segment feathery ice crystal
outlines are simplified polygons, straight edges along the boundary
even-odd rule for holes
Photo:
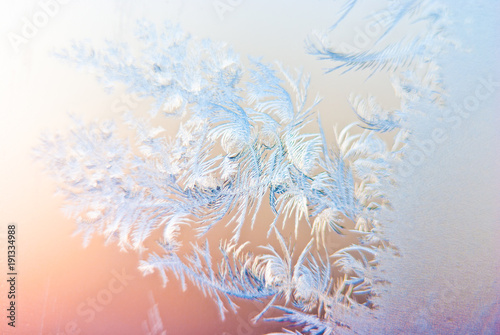
[[[214,299],[223,319],[228,308],[236,312],[238,300],[244,299],[262,301],[262,310],[254,319],[264,318],[271,308],[282,313],[270,319],[292,327],[281,334],[357,334],[374,325],[383,290],[391,286],[377,270],[381,257],[398,257],[398,245],[386,237],[382,218],[390,216],[393,209],[389,195],[398,189],[397,164],[405,159],[406,149],[412,138],[411,126],[423,107],[446,108],[441,69],[436,61],[443,51],[454,47],[447,34],[447,10],[433,1],[390,1],[378,19],[383,31],[367,50],[341,51],[329,45],[329,34],[335,34],[359,1],[349,0],[329,31],[311,37],[307,42],[307,52],[333,64],[331,69],[385,71],[391,75],[393,85],[401,103],[397,110],[386,110],[373,98],[351,97],[351,106],[361,122],[346,127],[336,134],[336,144],[329,144],[315,111],[320,98],[309,98],[309,77],[301,72],[292,73],[279,64],[266,64],[255,57],[243,62],[236,53],[224,44],[193,38],[175,25],[167,24],[160,32],[151,24],[142,22],[137,36],[143,48],[138,53],[121,44],[109,42],[107,48],[99,52],[85,44],[76,44],[58,55],[66,61],[95,71],[105,86],[111,88],[124,83],[128,91],[152,102],[149,115],[139,118],[132,113],[124,114],[122,125],[110,121],[86,123],[74,117],[75,126],[67,135],[45,135],[37,151],[66,201],[65,211],[76,220],[86,244],[97,233],[125,248],[144,252],[153,232],[161,231],[160,251],[151,251],[139,266],[144,273],[159,271],[166,284],[168,275],[174,274],[183,284],[189,280]],[[258,247],[243,238],[243,227],[256,225],[258,210],[268,205],[275,217],[267,224],[268,245]],[[328,254],[325,237],[331,234],[349,234],[354,230],[361,236],[358,243]],[[391,34],[403,21],[426,26],[406,40],[391,44]],[[181,122],[175,137],[167,136],[161,125],[165,118],[178,118]],[[220,224],[233,228],[230,240],[216,237]],[[132,141],[119,133],[123,123],[136,135]],[[316,120],[317,133],[305,132],[305,126]],[[380,136],[387,132],[394,137],[391,147]],[[343,275],[334,278],[334,267]],[[212,250],[209,243],[220,246]],[[298,233],[305,229],[309,236]]]

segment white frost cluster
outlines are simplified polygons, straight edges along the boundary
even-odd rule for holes
[[[453,97],[446,93],[446,77],[440,62],[444,53],[457,52],[448,30],[451,12],[437,2],[409,0],[388,1],[383,23],[384,31],[367,50],[344,52],[328,45],[328,34],[334,34],[359,1],[350,0],[329,32],[307,43],[307,52],[335,63],[332,69],[386,71],[391,77],[400,105],[397,110],[386,110],[374,98],[351,97],[350,102],[361,122],[342,129],[336,136],[336,145],[328,145],[320,121],[316,133],[305,133],[304,126],[312,121],[320,99],[308,100],[309,77],[299,72],[294,75],[280,65],[265,64],[254,58],[246,66],[233,51],[222,44],[194,38],[169,23],[160,31],[146,23],[141,23],[138,35],[143,47],[135,58],[125,45],[111,43],[99,53],[87,45],[78,44],[60,54],[65,60],[95,70],[107,87],[125,83],[129,92],[154,101],[150,115],[143,120],[127,115],[125,122],[136,135],[133,142],[122,139],[112,123],[84,123],[75,119],[76,125],[67,135],[45,136],[37,151],[47,170],[56,180],[67,205],[65,209],[76,221],[87,242],[93,234],[100,234],[126,249],[142,250],[153,232],[161,230],[164,236],[158,241],[164,254],[153,252],[139,266],[146,273],[158,271],[167,283],[170,273],[179,278],[185,288],[186,278],[215,300],[223,319],[228,307],[235,312],[239,298],[264,302],[257,321],[272,308],[282,312],[280,316],[269,318],[294,328],[279,334],[409,334],[474,333],[476,325],[454,314],[438,289],[446,278],[414,271],[429,271],[424,262],[432,254],[439,258],[440,248],[423,252],[437,237],[424,235],[443,231],[424,228],[415,217],[401,217],[419,203],[409,203],[415,183],[399,169],[411,159],[411,150],[422,136],[423,125],[433,127]],[[241,233],[245,224],[253,227],[261,206],[269,206],[275,216],[268,229],[269,244],[258,248],[251,241],[242,242]],[[498,321],[498,276],[498,271],[493,286],[484,292],[495,292],[482,312],[481,326],[485,334],[494,334]],[[360,242],[327,255],[325,235],[349,233],[345,226],[351,222]],[[425,26],[412,38],[394,43],[385,42],[403,21]],[[180,117],[182,122],[175,137],[168,137],[156,122],[160,111],[166,117]],[[233,229],[230,241],[216,240],[210,234],[210,243],[220,245],[216,255],[207,238],[215,226],[223,224]],[[305,227],[310,231],[310,242],[300,249],[298,230]],[[186,230],[196,235],[187,246],[182,244]],[[379,137],[382,132],[393,135],[392,147]],[[296,234],[284,236],[288,225],[293,225]],[[461,285],[450,284],[452,293]],[[334,267],[342,274],[334,279]],[[246,251],[251,244],[253,252]]]

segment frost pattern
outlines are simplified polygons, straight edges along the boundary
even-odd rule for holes
[[[159,272],[166,284],[171,273],[180,280],[184,289],[187,279],[215,301],[223,319],[228,309],[236,312],[239,299],[262,301],[262,309],[254,321],[263,318],[271,308],[281,312],[280,316],[266,319],[281,322],[291,329],[278,334],[364,334],[375,325],[387,333],[401,331],[379,323],[376,316],[384,306],[384,292],[391,289],[388,277],[378,272],[380,261],[400,257],[398,243],[392,243],[381,219],[390,217],[393,210],[390,195],[398,190],[397,166],[406,159],[405,153],[413,138],[412,126],[427,109],[443,109],[446,105],[441,70],[435,59],[454,45],[445,32],[448,22],[446,9],[435,1],[407,1],[389,1],[383,32],[369,49],[346,53],[331,47],[328,42],[328,34],[334,34],[358,2],[348,1],[330,31],[307,40],[307,51],[320,59],[335,62],[332,69],[385,71],[391,75],[394,88],[401,102],[398,110],[387,110],[378,104],[375,97],[352,96],[350,101],[362,127],[351,124],[337,133],[335,145],[328,144],[319,118],[316,134],[305,132],[304,127],[313,121],[320,98],[309,99],[309,77],[300,72],[291,72],[280,64],[266,64],[256,57],[242,63],[238,55],[225,45],[207,40],[197,40],[176,26],[166,24],[162,31],[147,23],[142,22],[137,36],[143,48],[136,54],[125,45],[109,42],[106,50],[98,51],[86,44],[77,44],[59,54],[66,61],[95,71],[108,89],[124,83],[129,92],[153,101],[149,116],[143,119],[127,113],[119,126],[110,121],[85,123],[75,118],[75,127],[66,135],[46,135],[36,151],[67,201],[65,211],[75,219],[86,244],[94,234],[99,234],[127,249],[145,251],[152,234],[161,230],[160,246],[139,263],[143,273]],[[241,241],[244,225],[255,226],[261,206],[269,206],[275,217],[268,225],[269,244],[256,249],[251,241]],[[360,236],[360,242],[327,255],[325,235],[351,233],[345,227],[350,224]],[[415,37],[398,43],[386,42],[402,20],[426,26]],[[182,121],[175,137],[163,136],[162,117],[176,117]],[[218,240],[209,234],[222,224],[233,229],[230,240]],[[119,134],[120,125],[127,125],[136,136],[131,144]],[[299,229],[309,229],[311,238],[305,247],[299,241]],[[379,133],[393,133],[393,145],[389,149]],[[187,246],[182,243],[192,232],[195,236]],[[219,250],[211,249],[209,239],[218,243]],[[333,266],[343,275],[334,279]],[[291,225],[294,233],[285,235]],[[418,326],[407,331],[418,333]]]
[[[152,292],[150,292],[150,299],[152,306],[147,313],[147,319],[143,321],[142,325],[145,335],[167,335],[167,332],[164,326],[162,321],[157,303],[155,303],[154,298]]]

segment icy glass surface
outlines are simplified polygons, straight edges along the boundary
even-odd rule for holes
[[[149,303],[141,306],[143,334],[169,334],[170,324],[156,300],[168,304],[157,287],[174,285],[174,290],[199,290],[214,307],[222,334],[498,334],[500,330],[500,295],[498,113],[498,4],[494,2],[384,0],[374,4],[351,0],[335,7],[328,27],[319,27],[305,36],[301,53],[324,68],[317,78],[298,68],[294,59],[270,59],[270,55],[245,54],[216,37],[191,34],[189,28],[171,20],[137,20],[134,36],[115,36],[95,41],[77,40],[53,51],[56,60],[94,75],[106,91],[126,98],[114,101],[114,116],[92,118],[72,112],[70,128],[44,132],[34,150],[35,159],[55,183],[65,213],[83,246],[92,246],[95,239],[133,255],[139,272],[162,281],[151,281],[156,293],[143,292]],[[332,76],[359,80],[359,91],[354,87],[349,94],[313,82]],[[344,101],[355,123],[338,122],[320,96]],[[213,10],[222,21],[243,7],[239,1],[213,1]],[[114,298],[113,283],[130,285],[124,272],[112,270],[108,284],[111,302]],[[101,321],[104,332],[114,332],[112,318]],[[392,90],[390,100],[378,91],[378,86]],[[257,15],[266,18],[272,8],[263,7]],[[76,315],[99,311],[82,306]],[[47,279],[45,305],[50,284]],[[186,315],[196,323],[197,315]]]

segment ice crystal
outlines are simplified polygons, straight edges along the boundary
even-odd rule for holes
[[[395,217],[393,199],[402,180],[396,170],[407,158],[408,149],[416,139],[415,131],[426,110],[443,110],[446,105],[441,68],[438,63],[441,54],[455,45],[446,29],[449,22],[446,7],[433,1],[389,1],[382,23],[384,30],[368,49],[347,53],[330,46],[328,40],[349,16],[359,1],[348,1],[329,31],[307,40],[307,51],[320,59],[335,62],[332,69],[384,71],[392,76],[392,83],[401,103],[398,109],[388,110],[377,103],[375,98],[351,97],[350,101],[361,127],[351,124],[337,133],[335,145],[327,143],[324,128],[318,118],[317,133],[305,132],[305,126],[315,120],[318,98],[309,99],[309,77],[300,72],[293,73],[280,64],[266,64],[255,57],[243,63],[236,53],[221,43],[193,38],[176,26],[167,23],[162,31],[147,23],[141,23],[138,36],[143,48],[134,54],[126,45],[111,43],[103,51],[95,51],[90,45],[77,44],[59,54],[64,60],[95,71],[107,87],[125,84],[129,92],[154,101],[149,116],[141,119],[128,113],[123,121],[135,134],[134,142],[125,141],[112,122],[85,123],[74,118],[76,125],[68,134],[45,137],[37,152],[46,169],[56,180],[65,199],[67,213],[75,218],[86,242],[95,234],[100,234],[126,249],[142,250],[154,231],[162,230],[161,254],[152,250],[139,266],[144,273],[159,271],[166,283],[172,273],[184,286],[187,279],[216,301],[222,319],[229,308],[235,312],[240,299],[262,301],[262,309],[255,319],[263,318],[271,308],[281,312],[281,316],[269,318],[294,328],[282,334],[349,334],[364,333],[376,326],[372,333],[396,333],[402,331],[399,324],[392,327],[379,317],[388,315],[386,292],[400,288],[392,273],[383,274],[379,265],[381,261],[400,259],[407,250],[400,239],[391,239],[391,225],[381,221]],[[276,217],[268,223],[267,235],[271,243],[258,249],[249,241],[241,241],[244,225],[254,226],[261,206],[268,206]],[[325,235],[350,233],[345,227],[349,222],[361,237],[358,243],[327,254]],[[404,21],[425,26],[415,36],[399,42],[389,41],[390,34]],[[220,224],[233,228],[230,241],[214,240],[220,245],[218,253],[210,249],[208,236]],[[158,113],[168,117],[179,117],[182,122],[175,136],[169,137],[159,125]],[[299,229],[308,229],[311,234],[305,246],[299,248]],[[196,233],[188,246],[182,243],[184,230]],[[390,148],[379,135],[388,132],[393,135],[393,144]],[[406,328],[410,334],[422,331],[418,326]],[[283,234],[291,224],[295,232],[288,237]],[[342,274],[335,279],[333,266]]]

